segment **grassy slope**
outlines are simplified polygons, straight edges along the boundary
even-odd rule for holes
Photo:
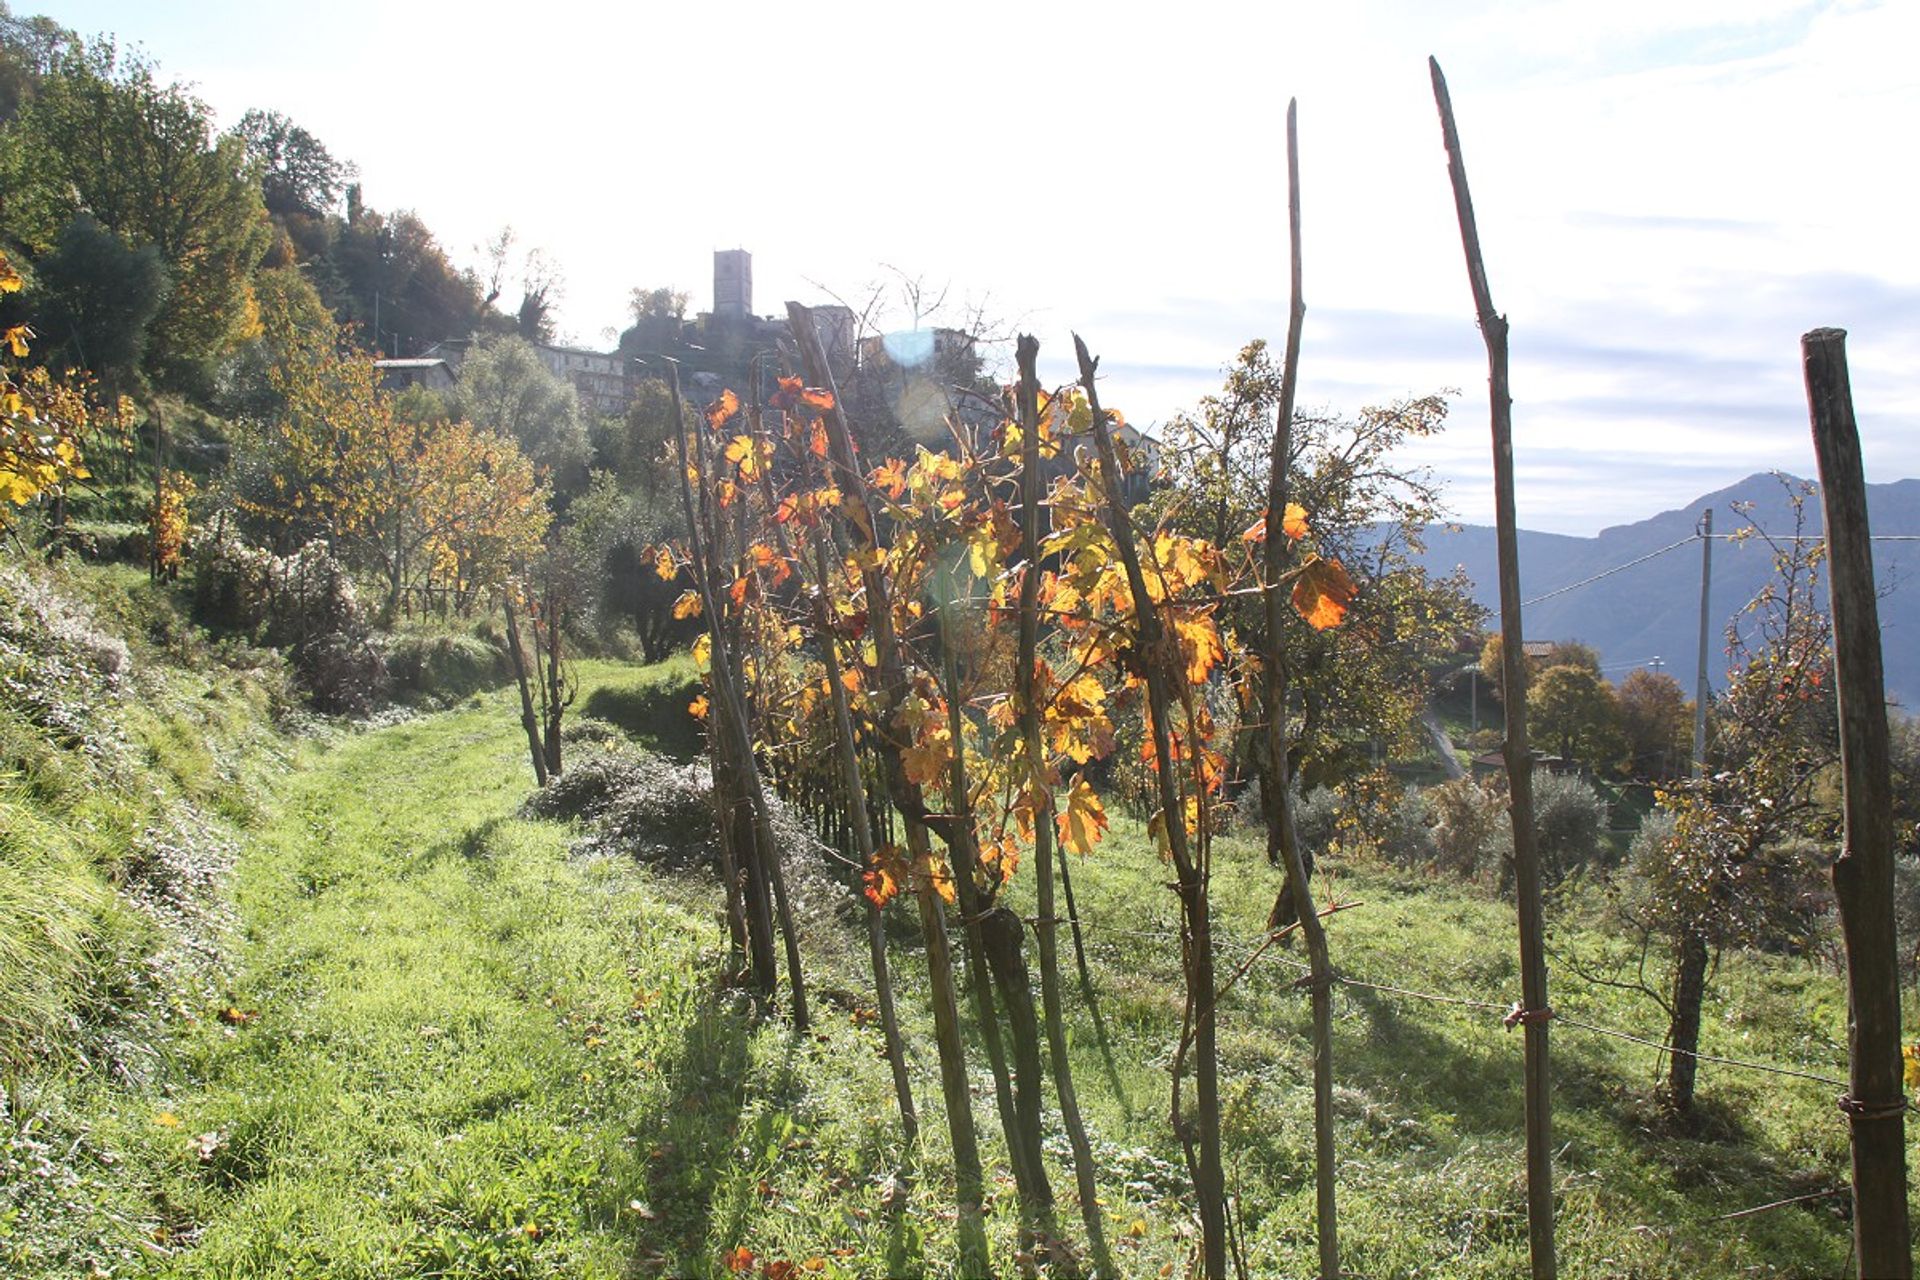
[[[529,787],[523,747],[504,696],[491,694],[455,712],[307,749],[242,861],[237,892],[246,941],[230,1002],[253,1017],[236,1027],[205,1018],[189,1033],[177,1088],[131,1105],[102,1103],[91,1141],[118,1161],[100,1195],[131,1233],[190,1247],[143,1264],[147,1273],[184,1276],[720,1275],[722,1251],[745,1245],[761,1261],[817,1261],[822,1275],[944,1275],[955,1246],[924,986],[905,917],[893,921],[926,1138],[911,1199],[897,1212],[884,1207],[882,1179],[901,1165],[877,1031],[863,1023],[855,927],[816,925],[808,941],[822,1000],[815,1037],[753,1024],[712,982],[723,944],[711,883],[566,858],[567,830],[510,817]],[[1824,1086],[1706,1067],[1709,1137],[1668,1135],[1646,1101],[1652,1052],[1569,1029],[1557,1034],[1563,1274],[1571,1276],[1796,1275],[1839,1272],[1847,1240],[1829,1204],[1718,1223],[1714,1215],[1844,1180],[1845,1133]],[[1520,1043],[1492,1014],[1345,989],[1336,1000],[1343,1222],[1349,1270],[1368,1276],[1505,1276],[1525,1267],[1518,1128]],[[1192,1254],[1192,1231],[1173,1196],[1185,1180],[1166,1134],[1165,1061],[1178,1018],[1173,901],[1137,830],[1117,822],[1115,837],[1074,873],[1113,1050],[1110,1066],[1084,1013],[1073,1026],[1077,1075],[1099,1152],[1106,1208],[1128,1274],[1179,1274]],[[1254,1275],[1307,1274],[1313,1250],[1306,1012],[1285,954],[1261,960],[1228,1000],[1223,1033],[1229,1158]],[[1509,908],[1425,883],[1348,873],[1336,892],[1366,902],[1332,924],[1336,960],[1354,977],[1501,1001],[1517,989]],[[1845,1011],[1837,982],[1800,964],[1740,959],[1719,973],[1706,1048],[1840,1074]],[[1229,968],[1258,937],[1275,878],[1249,846],[1225,841],[1217,877]],[[1556,977],[1555,1000],[1566,1013],[1652,1032],[1661,1024],[1646,1003]],[[1011,1183],[997,1161],[1001,1270],[1012,1274]],[[588,688],[654,678],[590,665]],[[1064,1166],[1053,1178],[1069,1230],[1079,1231]],[[992,1134],[990,1088],[975,1089],[983,1133]],[[1589,951],[1601,940],[1568,932],[1562,941]]]

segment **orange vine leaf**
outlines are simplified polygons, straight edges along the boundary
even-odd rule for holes
[[[1291,602],[1314,630],[1326,630],[1339,625],[1343,620],[1356,593],[1355,585],[1339,561],[1312,556],[1302,565],[1291,595]]]

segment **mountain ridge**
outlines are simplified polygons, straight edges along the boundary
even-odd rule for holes
[[[1616,682],[1637,667],[1659,665],[1691,687],[1698,654],[1701,560],[1696,532],[1703,510],[1712,509],[1716,536],[1751,527],[1780,539],[1795,533],[1790,490],[1805,482],[1784,473],[1756,472],[1674,509],[1606,528],[1589,537],[1519,530],[1524,629],[1528,639],[1581,641],[1599,652],[1605,675]],[[1905,643],[1920,634],[1919,541],[1875,543],[1875,559],[1888,697],[1906,709],[1920,706],[1920,647]],[[1769,546],[1758,534],[1744,541],[1714,539],[1711,553],[1709,677],[1715,688],[1725,685],[1725,629],[1774,573]],[[1473,598],[1491,611],[1498,609],[1496,532],[1490,525],[1429,525],[1425,552],[1414,558],[1431,573],[1445,574],[1460,566],[1474,585]],[[1869,517],[1874,535],[1920,537],[1920,478],[1867,485]],[[1805,505],[1803,535],[1817,536],[1823,528],[1817,484]]]

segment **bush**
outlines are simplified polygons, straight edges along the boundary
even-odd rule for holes
[[[1549,774],[1536,779],[1534,790],[1534,822],[1543,872],[1549,885],[1592,868],[1604,868],[1608,806],[1593,785],[1576,776]]]
[[[1473,880],[1488,871],[1490,848],[1507,816],[1501,798],[1471,778],[1460,778],[1430,788],[1422,794],[1431,835],[1432,864],[1436,872]]]
[[[1428,808],[1422,792],[1408,790],[1391,802],[1380,806],[1370,834],[1381,856],[1389,863],[1405,867],[1431,868],[1437,860]]]
[[[1296,831],[1304,849],[1314,851],[1317,856],[1335,841],[1339,828],[1340,800],[1332,789],[1321,787],[1303,796],[1297,796],[1294,809]]]
[[[210,543],[196,560],[194,579],[195,617],[210,629],[241,634],[284,651],[312,704],[322,712],[363,715],[373,708],[383,691],[387,670],[345,569],[322,542],[314,541],[287,558],[229,539]]]
[[[1603,868],[1608,805],[1591,784],[1576,776],[1536,772],[1533,781],[1534,828],[1544,884],[1550,887],[1591,868]],[[1505,893],[1511,890],[1513,849],[1511,823],[1497,824],[1488,852],[1498,862],[1500,892]]]

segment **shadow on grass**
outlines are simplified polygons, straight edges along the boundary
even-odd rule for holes
[[[646,748],[681,761],[691,760],[705,751],[700,724],[688,711],[689,704],[701,693],[700,681],[690,676],[679,680],[663,679],[644,683],[603,686],[594,690],[582,709],[583,714],[614,724]]]
[[[1344,987],[1341,993],[1366,1013],[1366,1029],[1362,1038],[1335,1047],[1337,1079],[1344,1083],[1386,1087],[1418,1100],[1423,1107],[1452,1115],[1460,1129],[1489,1134],[1520,1134],[1524,1056],[1519,1034],[1511,1036],[1513,1043],[1488,1054],[1471,1050],[1427,1026],[1437,1012],[1423,1003],[1410,1008],[1405,998],[1356,987]]]
[[[782,1126],[800,1091],[793,1064],[798,1039],[789,1036],[782,1059],[756,1091],[764,1105],[750,1128],[742,1129],[742,1116],[747,1108],[756,1022],[745,1002],[726,990],[709,989],[687,997],[695,1003],[676,1053],[657,1065],[671,1083],[667,1099],[653,1122],[633,1135],[635,1142],[648,1143],[645,1176],[648,1203],[655,1215],[641,1232],[634,1255],[639,1274],[700,1275],[716,1271],[718,1254],[744,1235],[751,1200],[735,1197],[722,1222],[716,1220],[716,1203],[727,1175],[777,1153],[788,1134]]]
[[[445,861],[456,859],[465,864],[469,875],[481,882],[491,882],[496,874],[493,841],[507,819],[501,816],[493,816],[446,835],[421,849],[405,868],[405,875],[416,875],[426,872]]]

